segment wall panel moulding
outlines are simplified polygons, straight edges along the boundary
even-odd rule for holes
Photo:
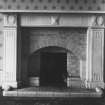
[[[71,13],[75,12],[80,13],[78,12],[82,13],[81,12],[85,13],[83,12],[87,13],[85,12],[90,13],[104,13],[105,11],[105,0],[0,0],[0,11],[3,12],[50,12],[48,11],[53,12],[73,12]]]

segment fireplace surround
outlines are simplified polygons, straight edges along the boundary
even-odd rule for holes
[[[38,86],[34,79],[35,76],[38,77],[38,67],[39,66],[32,63],[31,67],[35,67],[36,69],[32,70],[32,72],[28,69],[29,63],[28,65],[30,55],[35,54],[36,64],[37,64],[40,57],[38,59],[38,55],[39,57],[42,50],[43,52],[45,48],[45,52],[53,52],[60,53],[59,55],[65,52],[67,57],[66,62],[66,68],[67,72],[66,83],[67,87],[77,87],[81,88],[83,87],[91,89],[93,89],[97,87],[104,88],[104,80],[103,75],[104,71],[103,67],[104,47],[104,24],[103,20],[104,20],[103,16],[90,14],[90,15],[85,14],[77,15],[79,14],[48,13],[42,14],[41,12],[40,14],[36,13],[32,14],[33,13],[26,14],[28,13],[20,14],[6,14],[5,12],[4,17],[4,23],[3,27],[4,35],[4,53],[3,58],[4,56],[3,65],[3,71],[2,73],[3,77],[2,88],[6,90],[10,87],[15,88],[17,88],[21,85],[26,84],[31,84],[31,83],[35,82],[36,86]],[[33,74],[32,76],[28,76],[28,74]],[[35,75],[35,70],[36,70],[36,74]],[[32,82],[32,78],[34,78]],[[40,81],[40,79],[36,81]]]

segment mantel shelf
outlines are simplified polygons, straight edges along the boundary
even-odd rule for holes
[[[79,11],[68,11],[54,10],[56,11],[52,10],[4,10],[6,9],[2,10],[4,9],[0,10],[1,13],[55,13],[59,14],[57,13],[62,14],[60,13],[69,14],[67,13],[72,14],[105,14],[105,11],[84,11],[86,10],[82,11],[77,10]]]

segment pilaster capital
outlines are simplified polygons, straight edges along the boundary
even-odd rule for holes
[[[104,23],[105,25],[104,21],[105,21],[103,16],[101,15],[94,15],[94,17],[93,15],[89,21],[89,26],[91,27],[95,27],[98,28],[96,27],[100,28],[104,27]]]
[[[16,27],[17,25],[17,15],[15,14],[5,14],[4,17],[4,26],[9,27]]]
[[[104,20],[103,16],[97,16],[96,19],[96,26],[104,26]]]

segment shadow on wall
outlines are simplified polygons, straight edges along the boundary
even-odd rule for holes
[[[28,76],[30,77],[39,76],[40,74],[40,66],[41,60],[40,62],[41,58],[41,53],[45,52],[54,53],[67,53],[68,51],[64,48],[53,46],[48,47],[42,48],[38,50],[29,56],[28,65]]]
[[[55,46],[48,46],[50,47],[45,47],[38,50],[31,54],[28,59],[28,77],[36,77],[34,76],[38,77],[40,74],[41,59],[41,55],[43,52],[52,53],[66,53],[67,54],[66,63],[68,74],[70,76],[75,77],[79,77],[80,75],[80,60],[70,51],[64,48]]]

